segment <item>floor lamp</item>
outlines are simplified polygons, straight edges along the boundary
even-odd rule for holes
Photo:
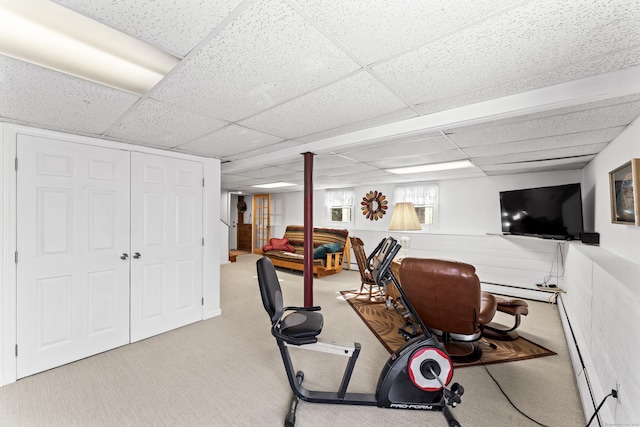
[[[389,231],[402,231],[403,234],[400,240],[400,243],[402,247],[402,257],[404,258],[408,256],[410,245],[410,240],[406,232],[416,230],[421,230],[422,228],[412,202],[402,202],[400,203],[396,203],[394,209],[389,227]]]

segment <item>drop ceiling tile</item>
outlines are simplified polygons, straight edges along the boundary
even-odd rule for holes
[[[636,46],[640,37],[640,2],[600,2],[587,0],[567,2],[558,2],[554,0],[532,1],[416,50],[386,62],[373,66],[373,70],[405,99],[414,104],[419,104],[456,95],[550,71],[589,58]]]
[[[174,53],[184,56],[199,43],[201,39],[208,35],[232,11],[240,4],[242,0],[219,0],[215,1],[201,0],[182,0],[178,3],[174,0],[54,0],[53,1],[121,31]]]
[[[409,184],[415,181],[410,180],[399,175],[393,176],[374,176],[365,178],[361,176],[360,177],[356,177],[351,181],[353,186],[369,186],[370,190],[375,190],[377,186],[381,185],[385,185],[396,184],[396,185]]]
[[[612,107],[618,105],[633,103],[640,100],[640,93],[620,97],[616,97],[603,100],[573,105],[566,107],[541,111],[535,113],[527,114],[501,119],[488,121],[456,128],[452,128],[445,131],[448,134],[501,126],[528,121],[533,121],[549,117],[565,115],[571,113],[576,113],[591,110],[599,110],[605,107]]]
[[[347,169],[358,163],[352,159],[333,153],[323,153],[313,156],[313,167],[314,173],[337,167],[341,167]],[[304,171],[304,159],[302,154],[295,159],[282,162],[275,165],[276,166],[285,168],[291,170],[300,171]]]
[[[338,167],[345,169],[350,169],[358,164],[352,159],[332,152],[314,156],[314,160],[313,164],[314,168],[314,171],[319,171],[323,173],[327,170]]]
[[[406,108],[405,104],[395,97],[387,88],[382,85],[367,72],[360,72],[350,77],[300,97],[243,121],[239,123],[271,134],[281,136],[288,139],[292,139],[376,117]]]
[[[201,154],[219,158],[245,152],[250,152],[253,150],[264,149],[281,141],[281,138],[276,137],[259,132],[237,125],[232,124],[223,128],[207,134],[201,137],[176,147],[180,151]]]
[[[404,174],[399,176],[410,179],[414,182],[420,182],[435,181],[449,179],[459,179],[486,176],[486,174],[480,167],[471,167],[467,168],[429,172],[423,172],[412,174]]]
[[[18,123],[55,130],[82,134],[99,135],[139,100],[137,96],[15,59],[0,55],[0,117],[11,119]]]
[[[347,178],[341,177],[342,178],[324,176],[322,177],[314,178],[313,184],[314,190],[324,189],[345,188],[353,187],[357,185],[357,183]]]
[[[285,176],[289,174],[294,174],[295,172],[279,167],[273,167],[269,166],[267,167],[257,168],[250,170],[243,171],[241,175],[252,178],[267,178],[270,182],[272,177],[277,176]]]
[[[367,174],[373,171],[377,170],[377,168],[373,166],[363,163],[356,163],[348,167],[339,167],[329,168],[316,171],[314,168],[314,177],[318,176],[331,176],[338,177],[351,174]]]
[[[451,144],[447,138],[441,135],[422,138],[420,136],[410,137],[404,137],[394,140],[382,143],[381,142],[362,144],[355,148],[349,147],[347,149],[338,151],[340,154],[358,161],[366,162],[370,162],[397,156],[400,152],[404,156],[421,155],[454,149],[457,148]]]
[[[459,150],[448,150],[431,153],[423,154],[404,155],[404,153],[391,157],[386,157],[375,161],[367,162],[371,165],[380,168],[395,168],[436,163],[440,163],[467,159],[467,156]]]
[[[640,101],[555,116],[546,117],[542,119],[511,123],[504,126],[488,127],[466,132],[458,132],[454,129],[447,132],[450,139],[457,145],[463,148],[481,145],[489,145],[551,136],[627,125],[640,114]]]
[[[107,136],[120,140],[158,147],[174,147],[182,145],[186,142],[223,127],[227,124],[222,121],[199,115],[148,99],[145,99],[135,106],[133,110],[107,132]]]
[[[531,162],[509,163],[483,166],[482,169],[489,175],[495,175],[517,173],[527,173],[559,170],[580,169],[587,165],[596,155],[590,155],[577,158],[565,159],[558,159],[543,161]]]
[[[268,182],[284,182],[296,184],[304,184],[304,172],[286,172],[288,173],[270,176],[265,180]]]
[[[465,148],[464,153],[470,157],[477,158],[487,156],[496,156],[545,150],[601,143],[608,143],[620,133],[625,128],[625,126],[616,127],[576,133],[559,135],[543,138],[539,138],[521,141],[490,145],[484,145]]]
[[[511,81],[503,82],[442,99],[427,102],[413,107],[415,111],[422,115],[459,107],[506,96],[559,84],[570,81],[618,70],[626,69],[632,67],[640,66],[640,47],[615,52],[580,61],[546,72]]]
[[[157,99],[190,109],[201,114],[233,121],[242,119],[334,81],[358,69],[359,65],[325,37],[284,2],[275,0],[254,2],[207,45],[185,63],[183,67],[167,78],[152,96]]]
[[[294,139],[299,142],[304,143],[316,141],[365,129],[373,128],[379,126],[407,119],[413,118],[419,116],[414,111],[406,107],[405,109],[399,110],[377,117],[346,125]]]
[[[232,184],[241,183],[249,181],[253,181],[256,179],[240,175],[230,174],[222,174],[221,177],[221,183],[224,184]]]
[[[301,8],[306,12],[333,37],[341,43],[360,60],[367,64],[404,52],[454,31],[501,9],[516,4],[520,0],[465,0],[447,3],[447,7],[443,7],[442,2],[438,0],[419,1],[409,0],[372,0],[365,2],[358,2],[339,0],[320,1],[316,0],[296,0]]]
[[[293,171],[303,171],[304,169],[303,156],[298,156],[300,158],[290,159],[272,164],[270,165],[277,167]],[[314,157],[314,169],[316,168],[315,161]]]
[[[607,143],[601,143],[599,144],[593,144],[577,146],[565,148],[532,151],[520,153],[515,153],[496,156],[491,156],[471,158],[472,164],[482,167],[486,165],[492,165],[508,163],[530,162],[534,161],[560,159],[567,159],[575,157],[582,157],[588,155],[596,154],[606,147]]]
[[[233,161],[236,160],[240,160],[278,151],[288,149],[299,145],[298,143],[290,140],[286,140],[284,141],[278,142],[259,148],[255,148],[248,151],[242,151],[222,157],[225,160]],[[246,150],[246,148],[242,147],[242,150]]]

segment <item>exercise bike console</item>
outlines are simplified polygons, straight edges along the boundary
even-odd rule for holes
[[[347,388],[361,348],[359,343],[347,346],[322,342],[318,338],[323,326],[323,318],[319,307],[286,307],[283,303],[282,293],[275,269],[269,258],[263,257],[257,261],[258,280],[263,304],[272,321],[272,334],[276,339],[294,396],[291,405],[291,409],[285,420],[285,426],[294,426],[298,398],[308,402],[375,406],[388,408],[436,411],[442,411],[450,427],[460,426],[447,406],[455,407],[459,402],[464,389],[456,383],[447,389],[453,375],[453,366],[448,355],[435,336],[423,327],[424,335],[413,338],[392,354],[383,367],[378,380],[375,394],[361,393],[348,393]],[[307,390],[302,384],[304,373],[295,371],[288,350],[289,346],[316,351],[326,352],[347,356],[348,360],[340,387],[336,392]],[[401,247],[393,238],[389,237],[381,243],[381,249],[372,272],[379,286],[394,282],[402,297],[407,299],[390,269],[391,262]],[[412,310],[411,304],[405,301],[408,310]]]

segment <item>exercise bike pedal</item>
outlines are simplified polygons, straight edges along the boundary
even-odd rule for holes
[[[405,341],[408,341],[420,335],[422,335],[417,333],[417,328],[415,324],[410,321],[407,321],[406,323],[402,325],[403,326],[398,329],[398,333],[402,335]],[[406,329],[410,329],[410,331],[408,330]]]
[[[461,403],[461,397],[464,392],[464,387],[458,384],[459,383],[455,383],[449,388],[451,389],[444,388],[444,394],[447,404],[453,407],[457,406],[457,404]]]

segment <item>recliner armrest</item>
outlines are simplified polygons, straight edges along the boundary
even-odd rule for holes
[[[478,324],[484,325],[490,323],[496,313],[498,304],[494,296],[487,292],[481,292],[480,312],[478,315]]]

